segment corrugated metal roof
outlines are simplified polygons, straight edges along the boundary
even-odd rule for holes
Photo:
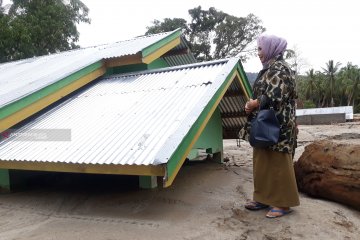
[[[109,44],[63,52],[55,54],[0,64],[0,108],[41,89],[92,64],[101,60],[116,57],[135,54],[141,51],[145,48],[165,38],[178,30],[171,32],[163,33],[135,38],[130,40]]]
[[[238,59],[231,59],[149,71],[138,73],[118,75],[102,79],[95,84],[80,92],[15,131],[19,136],[13,135],[0,143],[0,160],[11,161],[47,162],[96,164],[139,165],[157,165],[167,162],[191,127],[238,62]],[[16,141],[21,134],[36,129],[71,129],[71,141]],[[230,110],[235,106],[243,108],[230,102]],[[222,108],[226,108],[227,104],[224,104]],[[235,83],[234,87],[240,87]]]
[[[244,111],[244,107],[246,103],[247,99],[240,85],[240,81],[233,81],[229,88],[228,87],[227,92],[220,102],[219,107],[222,116],[223,134],[224,139],[233,139],[238,138],[238,133],[247,120],[247,117]]]
[[[157,34],[138,37],[130,40],[116,42],[116,43],[101,45],[103,46],[98,46],[96,47],[98,50],[100,54],[103,59],[107,59],[111,58],[118,57],[135,54],[141,51],[145,48],[165,38],[178,30],[173,30],[175,31]]]
[[[189,52],[186,54],[177,55],[171,56],[164,56],[163,58],[167,63],[170,66],[176,66],[189,64],[196,63],[197,61],[194,56],[191,52]],[[190,50],[187,44],[186,45],[186,41],[182,36],[181,38],[181,42],[179,45],[172,49],[174,51],[180,51],[184,49],[189,50]]]

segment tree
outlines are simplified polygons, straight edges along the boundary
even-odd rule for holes
[[[242,60],[245,60],[248,54],[246,50],[250,43],[252,43],[259,34],[265,31],[265,29],[261,24],[261,20],[251,13],[245,17],[236,17],[217,10],[212,7],[207,10],[203,10],[200,6],[188,11],[191,18],[190,24],[183,19],[175,18],[173,19],[165,18],[163,22],[156,20],[153,21],[153,26],[148,26],[145,35],[169,31],[179,28],[184,29],[184,35],[186,40],[187,40],[194,55],[199,61],[204,61],[229,57],[241,54]]]
[[[351,65],[353,64],[349,63],[339,71],[339,79],[341,80],[341,84],[344,88],[344,93],[343,95],[345,99],[346,97],[346,103],[349,107],[351,105],[355,107],[355,101],[359,93],[358,89],[360,85],[360,69],[355,65]]]
[[[314,69],[310,69],[307,73],[306,71],[307,77],[307,84],[305,92],[305,95],[306,99],[314,100],[315,96],[315,88],[316,90],[315,82],[315,78]]]
[[[171,19],[169,18],[165,18],[162,22],[158,20],[155,20],[151,23],[153,23],[153,26],[147,27],[147,30],[146,35],[172,31],[178,28],[182,28],[183,29],[187,32],[189,32],[189,30],[187,27],[187,21],[181,18],[175,18]]]
[[[325,75],[322,73],[313,69],[308,70],[305,75],[299,75],[297,81],[298,91],[298,95],[300,99],[304,102],[304,108],[306,104],[309,107],[322,107],[326,103],[328,91],[325,90],[329,87],[325,84],[326,82]]]
[[[334,62],[333,60],[329,60],[327,64],[326,62],[326,68],[323,68],[324,73],[328,76],[328,79],[330,83],[330,103],[332,107],[335,105],[333,96],[334,92],[335,75],[337,71],[338,71],[341,64],[338,61],[334,66]]]
[[[20,59],[49,54],[72,49],[80,47],[76,43],[80,37],[76,25],[81,22],[90,23],[88,16],[88,8],[79,0],[13,0],[13,3],[9,10],[8,14],[0,12],[0,62],[10,61]]]
[[[309,103],[311,102],[315,103],[317,107],[340,106],[353,106],[355,114],[360,111],[360,68],[356,65],[349,63],[338,71],[340,63],[335,63],[331,60],[326,64],[327,68],[323,68],[323,72],[317,71],[316,72],[312,69],[306,73],[306,76],[299,76],[298,93],[299,97]]]
[[[296,76],[297,75],[301,74],[303,68],[308,66],[307,60],[303,58],[300,50],[297,45],[294,45],[291,49],[287,49],[285,52],[284,56],[287,61],[290,65],[293,71],[295,71]]]

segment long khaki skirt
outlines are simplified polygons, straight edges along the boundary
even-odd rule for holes
[[[262,149],[254,148],[253,155],[253,167],[254,189],[253,199],[258,202],[276,207],[291,207],[299,205],[299,197],[296,182],[293,164],[292,155],[287,153],[283,153],[266,149]]]

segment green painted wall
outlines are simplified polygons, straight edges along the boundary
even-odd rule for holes
[[[159,58],[155,60],[148,65],[148,68],[149,70],[162,68],[167,67],[169,67],[168,63],[162,58]]]
[[[9,170],[5,169],[0,169],[0,191],[3,192],[9,192],[10,190],[10,177]]]
[[[237,69],[240,75],[242,83],[243,83],[249,96],[252,97],[253,95],[251,85],[250,85],[246,74],[243,69],[244,69],[241,62],[239,61],[238,60]]]
[[[222,122],[221,117],[220,110],[217,108],[211,117],[209,121],[199,138],[195,144],[188,157],[190,160],[195,158],[198,157],[198,149],[206,149],[207,154],[208,153],[214,153],[223,151],[223,141]]]
[[[145,189],[149,189],[156,188],[158,186],[157,183],[157,177],[155,176],[139,176],[139,187]]]

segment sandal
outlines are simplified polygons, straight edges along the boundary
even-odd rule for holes
[[[292,210],[290,209],[287,210],[283,209],[277,209],[271,208],[271,209],[266,215],[267,218],[278,218],[286,215],[292,212]],[[273,213],[280,213],[275,215]]]
[[[259,202],[253,201],[246,203],[245,206],[246,209],[254,211],[257,210],[265,209],[269,207],[269,205],[266,205]]]

